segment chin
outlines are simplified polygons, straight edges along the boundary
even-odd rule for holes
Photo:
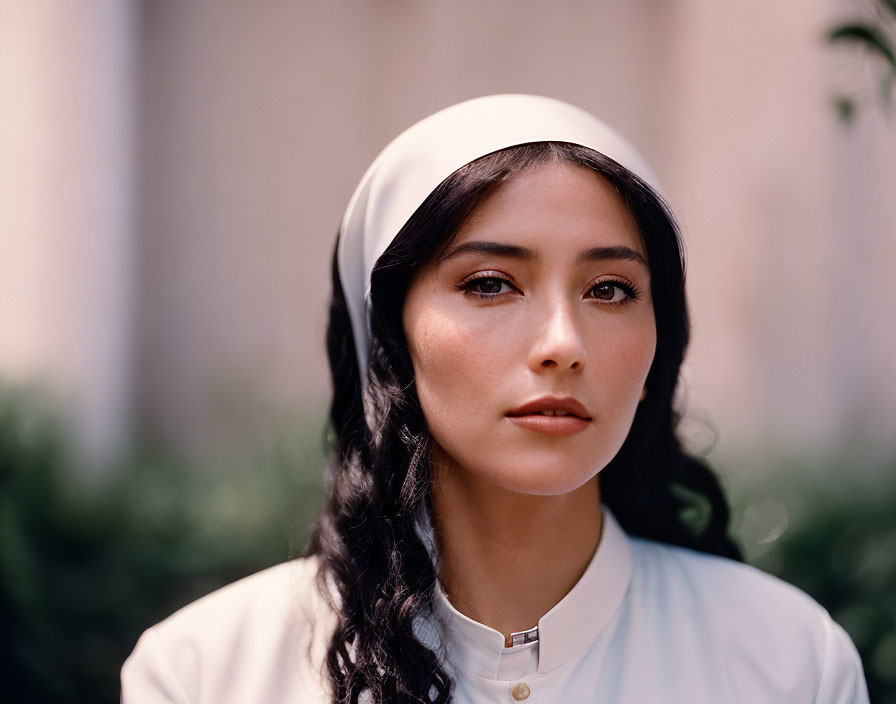
[[[512,491],[516,493],[533,496],[561,496],[570,493],[579,488],[588,481],[587,478],[584,482],[573,484],[561,484],[555,482],[551,483],[534,481],[530,483],[517,483],[503,487],[508,491]]]
[[[483,468],[481,476],[488,481],[508,491],[530,495],[556,496],[566,494],[580,488],[589,481],[605,466],[593,463],[575,468],[568,462],[534,462],[530,459],[522,464],[518,463],[511,466],[505,465],[506,471],[497,470],[494,466],[487,470]]]
[[[591,443],[577,447],[546,446],[540,443],[521,444],[517,441],[487,443],[481,438],[468,438],[466,442],[446,449],[436,441],[432,461],[450,472],[462,486],[492,485],[495,489],[529,495],[558,496],[574,491],[592,479],[609,463],[615,453]],[[467,450],[472,447],[484,448],[491,444],[490,451],[482,451],[474,455]],[[509,450],[508,445],[517,445]]]

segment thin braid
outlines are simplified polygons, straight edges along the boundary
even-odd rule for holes
[[[428,452],[430,438],[418,405],[398,377],[386,351],[375,340],[371,355],[370,392],[375,402],[378,427],[370,433],[363,422],[353,345],[342,335],[328,335],[334,384],[344,383],[350,389],[336,389],[335,398],[341,393],[357,395],[354,403],[334,404],[330,415],[342,450],[336,452],[326,508],[313,527],[308,552],[322,556],[319,584],[327,598],[326,575],[334,576],[341,600],[332,604],[340,619],[331,639],[326,665],[334,687],[335,703],[373,702],[450,702],[451,682],[436,653],[416,637],[413,623],[419,618],[431,620],[436,577],[431,557],[415,528],[415,518],[428,495],[429,475]],[[331,308],[331,330],[348,321],[340,285]],[[334,284],[339,285],[338,272],[334,268]]]

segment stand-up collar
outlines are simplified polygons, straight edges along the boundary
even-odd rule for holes
[[[602,504],[603,526],[600,542],[585,572],[569,593],[538,621],[538,642],[508,648],[504,646],[505,638],[501,633],[462,614],[449,601],[439,584],[435,596],[435,613],[445,627],[449,661],[455,666],[471,674],[492,679],[514,679],[520,658],[537,657],[537,673],[544,673],[561,665],[582,652],[604,629],[624,599],[630,581],[632,560],[629,540],[608,508]]]

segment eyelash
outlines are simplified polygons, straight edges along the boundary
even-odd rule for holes
[[[518,291],[509,279],[497,273],[487,272],[483,274],[479,274],[472,278],[462,282],[459,286],[463,291],[480,299],[493,300],[504,297],[510,292],[486,294],[476,291],[474,287],[482,282],[492,280],[507,284]],[[612,302],[596,299],[604,305],[611,306],[625,305],[639,299],[642,293],[629,282],[613,278],[599,280],[589,287],[588,292],[603,284],[611,284],[618,287],[625,293],[626,297],[619,301]]]

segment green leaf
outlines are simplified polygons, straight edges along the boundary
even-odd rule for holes
[[[858,42],[862,44],[870,51],[877,54],[886,60],[892,70],[896,72],[896,54],[887,37],[877,27],[859,23],[842,25],[835,28],[829,33],[827,38],[830,43],[837,43],[845,41]]]

